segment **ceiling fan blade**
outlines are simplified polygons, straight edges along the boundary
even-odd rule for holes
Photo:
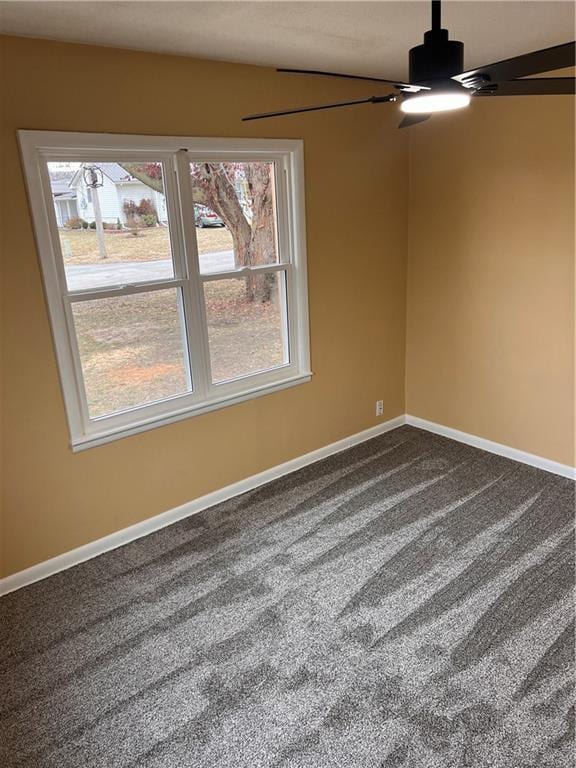
[[[404,116],[397,128],[406,128],[418,123],[425,121],[429,119],[431,115],[429,114],[413,114]]]
[[[279,68],[275,71],[282,73],[296,74],[313,75],[342,78],[356,80],[376,82],[387,84],[407,92],[416,92],[420,90],[429,90],[428,86],[414,85],[381,78],[365,76],[337,73],[322,71],[284,68]]]
[[[527,95],[553,95],[572,94],[576,93],[576,78],[530,78],[499,83],[474,92],[474,96],[504,96]]]
[[[326,104],[286,110],[249,115],[242,118],[242,121],[246,121],[262,119],[314,111],[330,109],[350,106],[367,103],[377,103],[392,102],[396,100],[396,95],[385,95],[383,96],[374,96],[367,98],[349,101]]]
[[[525,54],[495,63],[476,68],[452,77],[465,85],[469,84],[474,87],[478,86],[478,81],[483,79],[488,82],[501,82],[573,66],[575,62],[575,41]]]

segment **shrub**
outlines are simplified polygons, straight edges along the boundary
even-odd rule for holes
[[[117,218],[116,227],[117,230],[122,230],[123,228],[123,226],[119,218]]]
[[[137,237],[140,233],[140,229],[142,228],[143,224],[139,216],[133,216],[127,218],[126,226],[132,236]]]
[[[148,199],[142,199],[138,205],[133,200],[125,200],[123,203],[123,210],[127,220],[127,226],[132,229],[140,226],[151,227],[156,225],[158,221],[157,213],[154,205],[152,201]]]
[[[85,220],[82,219],[81,225],[82,227],[82,229],[87,230],[89,226],[89,223]]]
[[[131,219],[136,217],[139,212],[138,207],[132,200],[125,200],[123,204],[123,210],[125,214],[127,219]]]
[[[157,212],[152,200],[148,199],[142,199],[137,207],[137,213],[143,217],[148,216],[153,216],[156,221],[158,220]]]
[[[76,217],[72,217],[66,220],[64,227],[68,229],[82,229],[85,223],[84,220],[77,216]]]
[[[104,221],[102,223],[102,229],[108,231],[116,231],[117,227],[116,223]],[[86,222],[86,226],[93,230],[97,229],[96,225],[96,221],[91,221],[93,222],[87,223]]]

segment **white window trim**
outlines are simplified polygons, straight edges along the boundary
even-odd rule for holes
[[[226,139],[78,133],[22,130],[18,133],[56,355],[69,426],[71,448],[77,451],[310,381],[312,374],[310,368],[304,200],[303,142],[298,140],[252,139]],[[282,199],[278,209],[278,238],[283,262],[252,270],[286,271],[290,362],[284,366],[215,385],[208,382],[210,368],[206,332],[200,338],[187,334],[188,346],[194,345],[194,357],[203,361],[200,370],[194,369],[194,392],[97,419],[89,420],[74,332],[70,325],[68,294],[46,162],[52,159],[85,160],[87,152],[93,160],[117,157],[123,160],[138,160],[151,155],[171,166],[176,156],[175,174],[166,174],[165,185],[172,187],[166,198],[171,225],[174,279],[124,287],[122,295],[157,287],[178,287],[184,283],[198,292],[193,299],[189,291],[182,291],[189,319],[200,318],[205,309],[199,293],[205,280],[239,277],[250,271],[246,269],[200,276],[193,216],[182,216],[182,211],[193,211],[191,184],[177,182],[176,175],[189,179],[189,161],[196,159],[247,161],[256,159],[273,162],[282,173],[277,184],[277,196]],[[112,293],[118,296],[120,288],[85,291],[86,298]]]

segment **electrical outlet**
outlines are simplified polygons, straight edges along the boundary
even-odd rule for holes
[[[380,418],[383,414],[384,410],[383,404],[383,400],[378,400],[376,403],[376,416]]]

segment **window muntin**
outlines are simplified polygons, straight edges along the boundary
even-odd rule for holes
[[[301,142],[268,140],[224,140],[69,134],[21,131],[20,136],[62,384],[74,447],[88,447],[135,431],[309,380],[306,280],[303,229]],[[114,163],[160,166],[163,222],[170,259],[153,259],[147,250],[133,258],[139,271],[151,262],[168,261],[172,270],[163,274],[131,274],[126,263],[122,280],[101,277],[99,263],[89,265],[97,277],[81,286],[67,277],[61,239],[62,220],[58,221],[48,164]],[[268,177],[273,211],[271,231],[264,234],[270,246],[263,263],[225,264],[214,270],[202,270],[200,238],[205,228],[196,227],[193,168],[198,163],[239,167],[240,177],[255,170]],[[256,284],[271,286],[262,307],[249,306],[243,291]],[[222,296],[235,287],[235,301],[222,312]],[[117,325],[107,323],[106,300],[117,311]],[[247,220],[255,200],[242,200]],[[238,347],[236,357],[229,355],[233,339]],[[115,263],[131,261],[115,254]]]

